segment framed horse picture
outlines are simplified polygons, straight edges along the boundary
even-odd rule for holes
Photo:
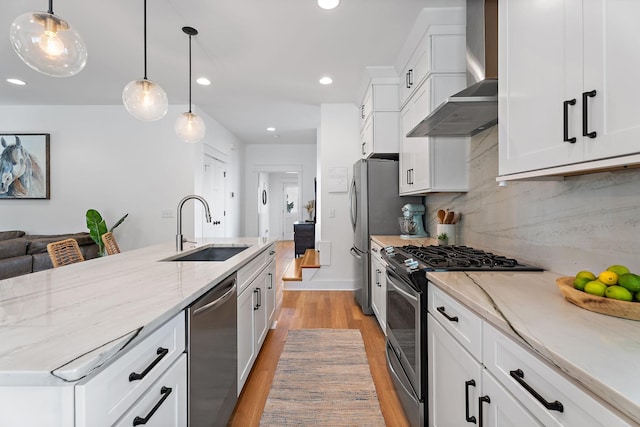
[[[50,134],[0,133],[0,200],[5,199],[50,199]]]

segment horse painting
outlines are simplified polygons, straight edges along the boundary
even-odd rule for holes
[[[0,158],[0,198],[46,198],[45,178],[36,157],[28,152],[22,143],[20,137],[15,136],[15,144],[9,144],[4,137],[0,138],[0,143],[3,148]]]

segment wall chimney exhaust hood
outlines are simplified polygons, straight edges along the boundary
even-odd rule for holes
[[[497,124],[498,116],[497,44],[497,0],[467,0],[467,28],[466,32],[467,50],[467,82],[470,86],[448,98],[406,135],[409,137],[442,136],[472,136]]]

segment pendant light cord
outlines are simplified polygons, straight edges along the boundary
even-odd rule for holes
[[[143,36],[144,44],[144,80],[147,80],[147,2],[148,1],[144,0],[144,15],[143,26],[144,38]]]
[[[54,14],[53,9],[53,0],[49,0],[49,6],[48,13],[52,15]]]
[[[192,113],[192,58],[192,45],[191,41],[192,37],[193,36],[189,35],[189,113]]]

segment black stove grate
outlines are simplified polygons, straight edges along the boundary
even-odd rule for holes
[[[527,271],[543,271],[540,268],[533,266],[520,263],[515,259],[472,248],[465,246],[418,246],[408,245],[400,248],[406,255],[413,258],[421,264],[423,268],[430,270],[457,271],[506,271],[510,270]]]

